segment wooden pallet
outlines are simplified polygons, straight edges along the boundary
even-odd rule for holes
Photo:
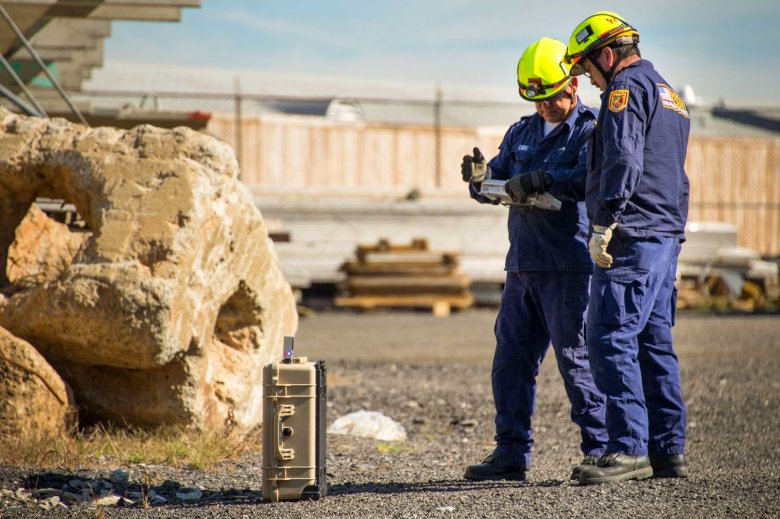
[[[380,239],[377,244],[369,245],[364,244],[358,245],[356,253],[359,259],[366,253],[373,252],[401,252],[424,251],[428,251],[428,241],[424,238],[414,238],[410,244],[408,245],[391,244],[388,239]]]
[[[438,265],[424,264],[425,265],[403,263],[367,264],[362,264],[357,262],[349,261],[343,264],[341,270],[349,276],[392,276],[397,277],[420,276],[446,276],[454,274],[457,270],[457,264]]]
[[[371,309],[380,307],[389,308],[430,308],[435,316],[447,316],[453,308],[465,308],[473,305],[473,298],[469,291],[470,279],[465,274],[458,272],[458,255],[450,252],[429,251],[426,239],[415,239],[408,245],[394,245],[383,239],[374,245],[359,245],[355,253],[356,259],[343,264],[341,270],[347,274],[347,278],[340,286],[345,295],[334,300],[337,306]]]
[[[355,259],[344,263],[340,269],[348,275],[340,285],[343,295],[334,299],[337,306],[369,309],[374,308],[430,308],[435,316],[448,316],[453,308],[467,308],[475,302],[469,290],[471,282],[468,276],[458,271],[458,257],[455,253],[428,250],[428,242],[423,238],[416,238],[408,245],[396,245],[383,238],[373,245],[359,245],[355,251]]]
[[[450,315],[452,308],[470,308],[473,304],[473,297],[469,294],[449,297],[426,295],[394,296],[347,296],[335,298],[335,305],[342,307],[350,307],[368,310],[379,308],[421,308],[430,309],[433,315],[439,317],[445,317]]]
[[[467,293],[471,280],[463,273],[454,273],[446,276],[388,276],[384,275],[372,276],[351,276],[342,284],[352,296],[364,295],[384,295],[388,296],[429,294],[433,295],[452,296]]]

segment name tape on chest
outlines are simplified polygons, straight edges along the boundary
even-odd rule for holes
[[[625,89],[619,89],[611,91],[609,96],[608,105],[609,110],[616,113],[620,112],[626,108],[628,104],[629,94],[629,90]]]
[[[659,97],[664,108],[670,109],[683,116],[689,119],[689,113],[685,104],[678,94],[673,89],[667,85],[658,83],[657,85],[659,92]]]

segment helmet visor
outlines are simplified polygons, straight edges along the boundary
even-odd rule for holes
[[[543,84],[540,79],[539,81],[530,80],[528,85],[518,82],[520,96],[524,99],[531,101],[543,100],[554,96],[561,92],[568,84],[573,79],[569,76],[565,76],[562,80],[552,84]]]
[[[584,56],[580,55],[573,57],[567,55],[566,58],[567,62],[572,64],[571,68],[569,73],[572,77],[581,75],[586,72],[582,65],[582,61]]]

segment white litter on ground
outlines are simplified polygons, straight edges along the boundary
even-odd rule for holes
[[[401,424],[378,412],[360,410],[356,412],[350,413],[339,418],[328,428],[327,432],[331,434],[341,434],[372,438],[384,441],[401,441],[407,438],[406,432]]]

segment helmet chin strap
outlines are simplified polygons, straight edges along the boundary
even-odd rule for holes
[[[594,66],[600,73],[605,80],[608,86],[613,76],[613,72],[617,63],[613,63],[612,67],[607,71],[602,67],[596,59],[589,59]],[[595,52],[598,52],[602,49],[599,49]]]
[[[618,64],[619,58],[616,56],[619,56],[618,50],[620,45],[636,44],[639,39],[633,36],[629,39],[623,38],[618,38],[616,44],[611,44],[596,50],[594,53],[600,51],[604,48],[610,48],[615,56],[613,63],[609,70],[607,71],[594,59],[590,59],[591,62],[604,78],[608,86],[614,74],[614,71]]]

